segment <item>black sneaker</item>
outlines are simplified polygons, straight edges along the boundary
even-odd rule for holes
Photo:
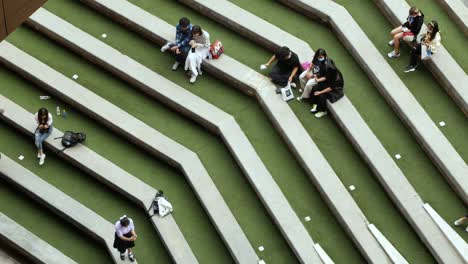
[[[125,253],[121,254],[123,253],[120,254],[120,259],[123,260],[125,260]]]
[[[415,70],[417,67],[417,65],[409,65],[405,68],[404,72],[406,73],[410,72],[415,71]]]
[[[135,262],[135,259],[134,254],[129,254],[129,258],[131,262]]]
[[[277,88],[275,92],[277,93],[275,94],[281,94],[281,88]]]

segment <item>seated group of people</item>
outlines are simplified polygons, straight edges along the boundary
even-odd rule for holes
[[[391,52],[387,54],[389,58],[398,58],[400,55],[400,41],[403,40],[411,43],[411,53],[409,65],[406,67],[405,72],[412,72],[418,67],[418,59],[421,57],[422,49],[426,50],[428,57],[435,53],[437,49],[441,44],[441,38],[438,23],[433,20],[427,26],[427,31],[421,35],[417,35],[419,34],[424,23],[424,15],[417,7],[410,7],[409,14],[405,23],[391,31],[392,39],[387,43],[395,49]]]
[[[318,49],[315,54],[311,62],[304,68],[300,62],[297,54],[292,51],[287,47],[281,47],[270,59],[266,64],[261,65],[261,69],[267,69],[275,60],[277,62],[269,73],[269,77],[272,82],[278,86],[276,92],[280,94],[281,88],[290,86],[294,88],[298,86],[294,83],[298,81],[302,87],[298,90],[303,93],[296,99],[302,101],[309,100],[312,105],[311,113],[314,113],[315,117],[320,118],[327,115],[327,99],[333,104],[344,95],[343,91],[344,83],[343,76],[336,66],[334,61],[328,57],[324,49]]]
[[[176,60],[172,67],[173,70],[177,70],[180,64],[184,64],[184,68],[190,78],[190,83],[194,83],[199,75],[202,75],[201,65],[204,59],[210,57],[210,38],[209,33],[203,30],[200,26],[191,24],[189,18],[183,17],[176,26],[176,36],[175,41],[169,42],[161,48],[162,53],[168,50],[175,55]]]

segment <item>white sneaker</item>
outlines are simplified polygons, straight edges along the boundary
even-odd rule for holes
[[[295,84],[297,83],[291,82],[290,85],[292,88],[296,88],[297,85]]]
[[[38,153],[37,156],[38,159],[42,156]]]
[[[298,102],[299,101],[302,101],[303,97],[302,99],[302,96],[300,96],[296,98]]]
[[[397,54],[395,51],[393,51],[387,54],[389,58],[396,58],[400,57],[400,53]]]
[[[303,91],[303,89],[299,88],[298,92],[299,91],[301,94]]]
[[[310,111],[311,113],[315,113],[317,110],[317,104],[313,104],[312,109]]]
[[[455,226],[459,226],[463,224],[464,220],[464,216],[463,218],[461,218],[455,221],[454,224]]]
[[[195,83],[197,76],[197,75],[192,74],[192,75],[190,79],[190,83],[193,83],[191,84]]]
[[[172,68],[173,71],[177,70],[180,64],[180,63],[176,61],[173,65]]]
[[[317,112],[315,115],[316,118],[320,118],[328,114],[326,111],[324,112]]]
[[[40,156],[39,165],[41,165],[41,167],[44,163],[46,156],[45,154],[42,154],[41,158]]]
[[[198,73],[198,75],[202,75],[203,73],[201,69],[197,69]]]
[[[163,46],[161,48],[161,52],[163,52],[167,51],[170,47],[171,43],[169,42],[168,42]]]
[[[388,45],[393,47],[394,45],[394,40],[393,39],[389,41],[388,44]]]

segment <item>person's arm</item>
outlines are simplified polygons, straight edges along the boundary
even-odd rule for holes
[[[319,78],[315,77],[315,80],[318,82],[322,82],[327,80],[328,79],[324,76],[325,77],[321,77]]]
[[[294,67],[288,80],[290,82],[292,82],[293,77],[295,76],[299,68],[300,67]]]
[[[192,37],[190,33],[188,33],[184,35],[182,39],[178,44],[177,42],[177,45],[179,48],[184,46],[188,45],[188,44],[190,41]]]
[[[317,96],[321,94],[324,94],[332,91],[333,89],[330,87],[325,88],[324,90],[318,91],[315,92],[314,95]]]
[[[51,126],[53,122],[53,118],[52,114],[48,113],[48,117],[47,126],[50,127]]]
[[[411,32],[415,35],[413,36],[417,36],[419,33],[421,29],[423,22],[423,16],[419,16],[418,15],[417,20],[415,24],[414,21],[411,27]]]
[[[265,65],[268,66],[273,62],[276,60],[276,56],[275,53]]]

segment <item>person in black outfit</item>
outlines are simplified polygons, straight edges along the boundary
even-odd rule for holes
[[[411,7],[409,11],[409,15],[406,22],[400,26],[392,30],[390,33],[392,36],[392,40],[390,40],[388,44],[394,47],[394,50],[388,54],[388,58],[398,58],[400,55],[400,40],[402,39],[415,42],[418,35],[420,31],[424,21],[424,15],[419,9],[415,7]]]
[[[325,73],[326,81],[321,82],[312,89],[313,94],[310,98],[313,105],[311,112],[315,113],[315,117],[320,118],[327,115],[327,99],[332,103],[337,101],[344,96],[343,88],[344,86],[344,81],[343,77],[341,73],[336,67],[332,61],[328,61],[325,67]]]
[[[297,85],[293,82],[296,81],[299,74],[302,73],[302,67],[300,63],[299,59],[296,53],[292,52],[288,47],[282,46],[284,47],[279,48],[277,52],[273,55],[267,63],[261,66],[263,70],[276,60],[278,61],[273,67],[269,74],[270,80],[279,87],[276,91],[276,93],[280,93],[280,88],[286,87],[290,83],[293,88]]]
[[[415,71],[418,65],[418,61],[421,57],[423,44],[425,46],[427,54],[431,56],[435,53],[437,49],[441,44],[441,38],[437,21],[431,21],[427,26],[427,31],[423,36],[419,44],[418,44],[412,48],[410,58],[410,62],[404,71],[406,73],[410,72]]]
[[[326,71],[326,64],[330,63],[334,64],[333,60],[328,57],[326,51],[320,47],[315,53],[310,66],[306,69],[305,69],[303,73],[299,75],[299,78],[301,86],[304,90],[302,94],[296,99],[299,101],[309,98],[313,88],[317,85],[327,85],[324,83],[327,79],[325,75]],[[321,87],[322,90],[325,87]]]

